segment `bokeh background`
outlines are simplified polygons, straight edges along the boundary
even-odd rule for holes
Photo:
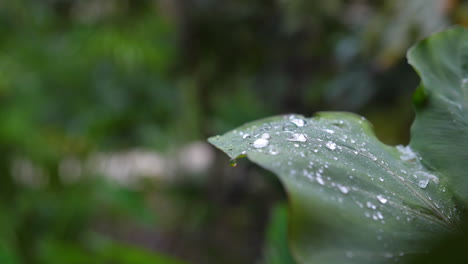
[[[226,132],[248,121],[277,114],[296,113],[308,116],[322,110],[351,111],[363,115],[373,123],[378,137],[387,144],[404,144],[408,142],[409,128],[413,118],[411,96],[419,81],[405,59],[405,51],[418,40],[451,24],[468,24],[468,0],[401,0],[385,1],[363,0],[5,0],[0,2],[0,264],[142,263],[233,264],[244,263],[267,264],[293,264],[285,243],[287,214],[284,191],[275,177],[251,164],[240,161],[235,168],[229,166],[229,159],[206,143],[206,137]]]

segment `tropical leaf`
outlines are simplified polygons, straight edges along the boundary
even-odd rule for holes
[[[291,234],[292,250],[299,263],[386,263],[405,256],[424,252],[426,248],[419,241],[430,240],[440,234],[456,229],[457,219],[456,209],[443,178],[435,172],[429,170],[420,163],[419,158],[409,147],[390,147],[380,142],[373,134],[369,123],[361,117],[347,113],[321,113],[312,119],[296,115],[278,116],[247,124],[220,137],[212,137],[209,141],[235,159],[245,155],[252,161],[278,175],[287,189],[291,207]]]
[[[412,128],[411,147],[419,152],[425,163],[447,176],[451,182],[456,194],[466,202],[468,202],[468,116],[468,29],[460,27],[456,27],[435,35],[421,42],[408,52],[409,63],[418,71],[422,81],[417,93],[416,101],[416,118]]]
[[[466,175],[468,156],[467,115],[465,110],[468,105],[468,30],[461,28],[454,28],[422,42],[408,53],[410,61],[421,74],[422,84],[416,95],[417,117],[412,130],[412,139],[409,146],[388,146],[379,141],[373,133],[371,126],[364,118],[349,113],[329,112],[320,113],[311,119],[296,115],[277,116],[246,124],[224,135],[210,138],[211,143],[226,153],[234,160],[245,156],[258,165],[275,173],[285,186],[289,197],[291,218],[290,227],[290,242],[294,257],[300,263],[393,263],[426,254],[434,242],[443,235],[459,232],[461,213],[452,190],[467,202],[468,194],[468,181]]]

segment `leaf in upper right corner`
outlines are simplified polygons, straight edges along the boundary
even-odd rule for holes
[[[415,103],[416,109],[416,118],[411,130],[411,147],[420,153],[426,165],[434,168],[447,176],[456,194],[468,204],[468,29],[458,26],[434,35],[414,46],[408,53],[408,60],[421,77],[421,85],[418,89]]]

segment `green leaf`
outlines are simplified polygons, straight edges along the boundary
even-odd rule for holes
[[[445,180],[438,172],[429,170],[420,161],[420,157],[408,147],[390,147],[380,142],[373,133],[371,126],[364,118],[348,113],[320,113],[311,119],[296,115],[277,116],[249,123],[222,136],[211,137],[209,141],[234,159],[245,156],[255,163],[275,173],[286,187],[291,207],[290,241],[293,254],[299,263],[392,263],[410,256],[425,253],[428,246],[421,241],[433,241],[438,235],[456,230],[459,219]]]
[[[411,147],[420,153],[424,162],[448,177],[454,190],[459,197],[468,202],[468,119],[468,29],[461,27],[456,27],[434,35],[418,44],[408,52],[409,63],[416,69],[422,80],[418,95],[424,94],[424,104],[420,104],[419,95],[416,103],[416,119],[412,127]]]

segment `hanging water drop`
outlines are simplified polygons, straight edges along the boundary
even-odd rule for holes
[[[236,167],[237,165],[237,159],[231,159],[230,162],[230,166],[232,167]]]

